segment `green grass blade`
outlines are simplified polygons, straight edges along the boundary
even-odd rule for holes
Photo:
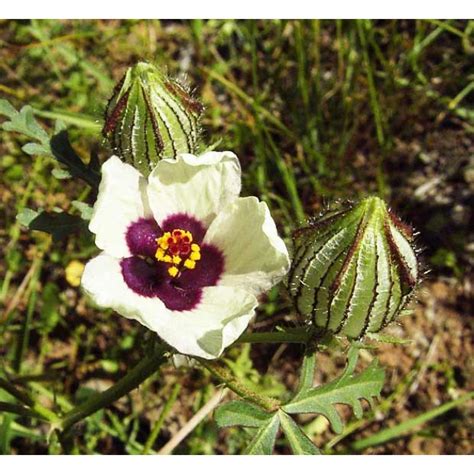
[[[370,447],[386,443],[394,439],[410,434],[411,431],[423,424],[465,403],[474,398],[474,392],[471,392],[455,400],[448,402],[425,413],[417,417],[410,419],[395,426],[381,431],[372,436],[363,439],[352,444],[352,449],[356,451],[360,451]]]

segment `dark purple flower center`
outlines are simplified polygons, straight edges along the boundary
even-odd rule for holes
[[[216,285],[224,270],[224,260],[222,252],[216,246],[201,243],[207,230],[198,220],[187,214],[175,214],[170,216],[159,226],[154,219],[140,219],[129,226],[126,235],[126,240],[132,256],[121,260],[122,275],[128,287],[138,294],[145,297],[155,297],[161,299],[168,309],[178,311],[190,310],[196,307],[201,300],[203,287]],[[167,240],[174,247],[165,249]],[[191,243],[195,244],[194,249],[199,251],[192,251]],[[178,236],[175,230],[183,231]],[[173,260],[177,255],[181,258]]]

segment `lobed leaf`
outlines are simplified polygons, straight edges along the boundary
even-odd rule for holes
[[[258,430],[254,437],[247,448],[244,454],[255,455],[272,455],[274,445],[280,424],[280,419],[278,413],[275,413]]]
[[[18,113],[10,104],[6,105],[6,101],[2,101],[2,106],[0,109],[0,113],[8,116],[10,120],[7,121],[2,124],[2,128],[7,131],[12,131],[20,133],[41,143],[44,147],[48,147],[49,136],[36,120],[33,115],[33,109],[27,105],[23,107]]]
[[[16,219],[21,225],[25,227],[29,227],[31,222],[38,216],[40,211],[36,211],[32,209],[28,208],[24,208],[17,214]]]
[[[56,134],[51,139],[51,150],[53,155],[61,164],[65,165],[68,171],[72,176],[83,180],[94,188],[98,187],[100,179],[100,175],[97,171],[97,166],[96,159],[91,159],[91,162],[89,166],[85,164],[72,147],[70,143],[67,131],[63,130]]]
[[[92,217],[93,209],[90,205],[81,201],[75,200],[71,202],[72,206],[79,211],[82,219],[86,221],[90,221]]]
[[[371,403],[373,398],[379,396],[382,389],[385,374],[383,370],[375,359],[366,370],[359,374],[353,374],[357,361],[357,347],[352,347],[349,352],[347,366],[342,376],[329,383],[317,388],[309,388],[301,391],[287,404],[283,406],[284,411],[289,414],[302,413],[319,413],[327,418],[336,434],[343,430],[343,423],[334,405],[339,404],[346,404],[352,407],[356,417],[360,418],[363,412],[360,400],[364,399]]]
[[[33,109],[29,106],[25,106],[18,112],[7,100],[0,100],[0,115],[7,116],[9,120],[5,121],[1,126],[4,130],[20,133],[35,141],[24,145],[21,150],[30,155],[50,155],[66,167],[66,171],[70,176],[82,179],[94,188],[97,188],[100,180],[99,165],[98,159],[95,155],[91,157],[90,163],[86,165],[73,149],[70,143],[67,131],[63,129],[62,124],[57,121],[54,135],[50,138],[48,134],[37,121],[33,114]],[[67,176],[59,171],[55,174],[58,174],[62,180]]]
[[[309,389],[313,387],[314,374],[316,366],[316,353],[312,352],[314,353],[308,355],[308,354],[304,356],[303,363],[301,369],[300,377],[298,387],[296,392],[297,394],[304,390]]]
[[[233,426],[260,427],[271,418],[272,415],[264,411],[250,402],[240,401],[232,401],[220,406],[215,413],[215,420],[219,428]]]
[[[78,216],[73,216],[64,212],[49,212],[45,211],[39,212],[26,208],[17,215],[17,220],[28,229],[42,231],[51,234],[55,241],[60,240],[72,233],[84,229],[84,220]]]
[[[319,450],[301,429],[293,419],[282,410],[278,412],[282,429],[289,443],[293,453],[297,455],[314,455],[321,454]]]

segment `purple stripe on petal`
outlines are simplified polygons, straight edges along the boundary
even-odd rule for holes
[[[133,256],[121,259],[121,267],[124,280],[128,287],[141,296],[150,297],[156,297],[158,287],[165,277],[165,273],[166,269],[163,266],[155,264],[150,264],[140,257]]]
[[[194,242],[200,243],[202,241],[207,230],[201,222],[192,216],[188,214],[184,213],[178,213],[169,216],[162,222],[161,227],[164,232],[171,231],[175,229],[180,229],[192,232]]]
[[[136,256],[132,256],[121,260],[122,275],[127,286],[133,291],[143,297],[156,298],[160,299],[169,310],[178,311],[192,310],[198,305],[201,300],[202,290],[199,288],[186,289],[175,286],[176,281],[170,279],[167,275],[167,269],[166,265],[156,262],[150,264],[142,258]]]
[[[199,288],[207,286],[212,286],[216,285],[221,276],[224,271],[224,257],[221,251],[215,246],[207,244],[203,244],[201,247],[201,259],[196,262],[196,266],[193,270],[183,269],[182,273],[177,280],[177,285],[184,289]]]
[[[157,292],[157,295],[169,310],[176,311],[184,311],[191,310],[197,307],[201,300],[202,292],[201,288],[189,289],[185,289],[175,286],[174,282],[168,281],[160,285]]]
[[[157,247],[156,239],[163,233],[154,219],[146,219],[142,218],[133,223],[128,227],[126,235],[126,240],[131,253],[134,255],[139,255],[151,257],[154,257]]]

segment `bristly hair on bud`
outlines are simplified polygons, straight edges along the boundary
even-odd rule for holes
[[[195,154],[199,151],[200,129],[199,120],[203,110],[201,103],[193,97],[187,88],[176,80],[170,78],[156,66],[141,61],[128,69],[122,79],[116,86],[106,108],[103,134],[109,141],[114,151],[123,160],[131,164],[146,176],[161,158],[173,158],[182,152]]]
[[[354,205],[348,205],[336,211],[332,211],[294,233],[294,257],[289,276],[289,290],[299,314],[321,331],[354,339],[362,338],[366,333],[377,333],[395,319],[410,300],[419,281],[419,267],[413,241],[413,230],[388,209],[384,201],[377,197],[369,197]]]

